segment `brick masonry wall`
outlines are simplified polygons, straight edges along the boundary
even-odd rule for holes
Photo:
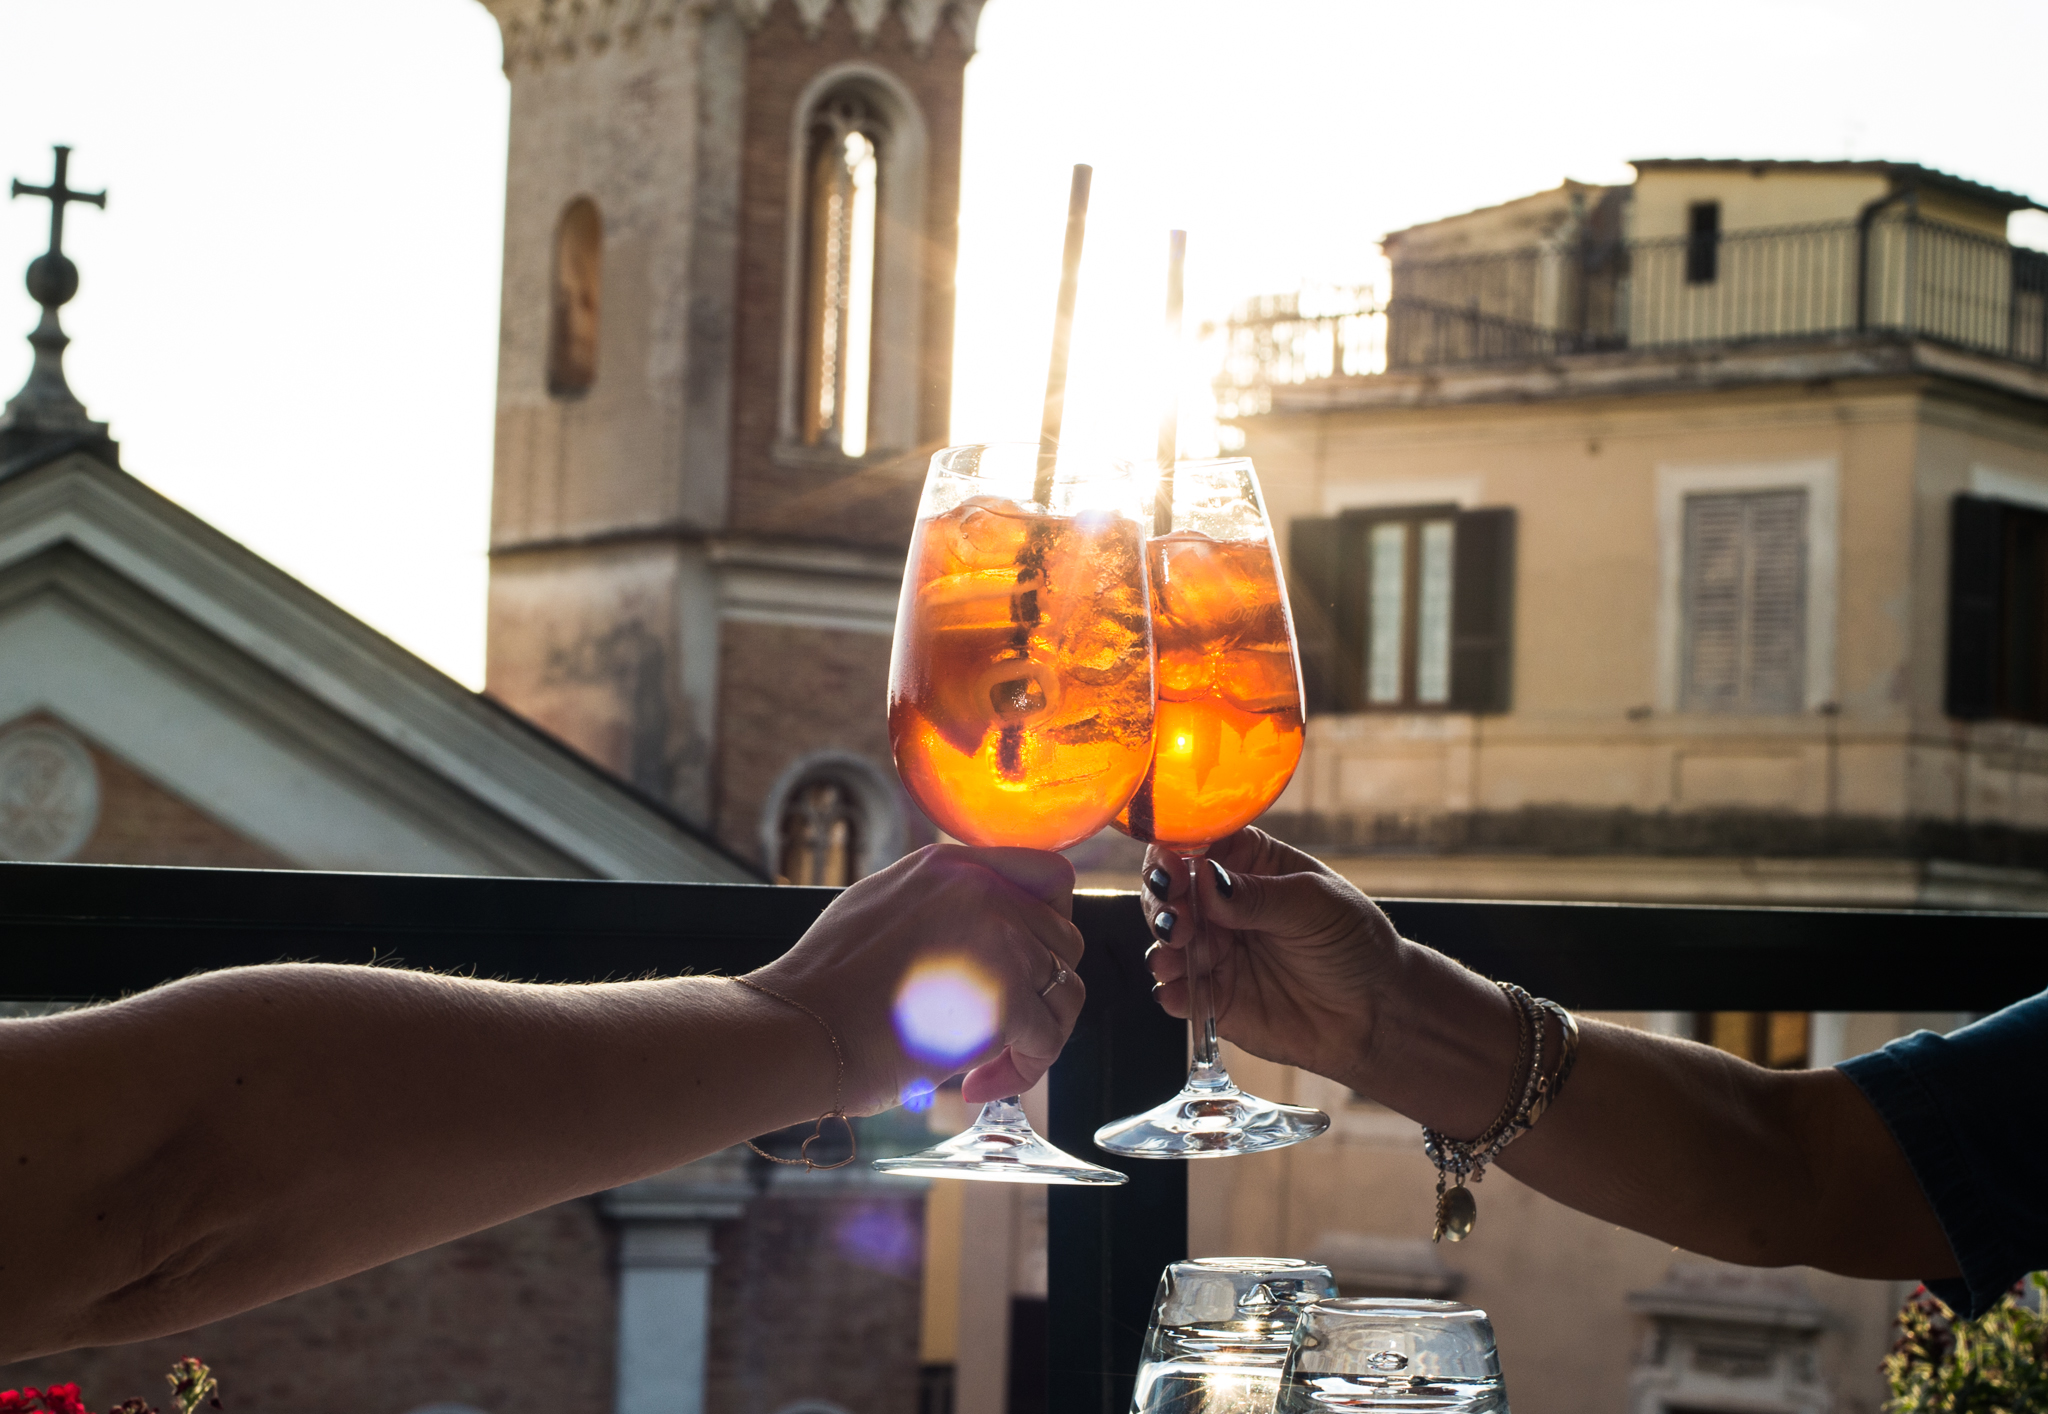
[[[753,530],[792,498],[820,488],[846,472],[836,466],[782,466],[775,456],[789,203],[789,146],[794,104],[811,78],[832,65],[852,62],[886,69],[914,94],[927,125],[926,213],[920,444],[944,440],[949,418],[958,216],[961,117],[966,51],[950,22],[939,25],[929,54],[919,58],[893,8],[870,45],[860,43],[845,5],[829,9],[817,38],[806,37],[795,5],[775,5],[748,43],[741,211],[731,519],[734,530]]]
[[[792,762],[813,751],[840,750],[866,757],[893,783],[896,777],[888,742],[886,700],[890,640],[878,634],[730,621],[724,626],[720,675],[720,725],[718,835],[726,845],[750,858],[760,859],[762,813],[777,780]],[[908,824],[906,845],[913,848],[931,838],[929,826],[898,786],[899,810]]]
[[[713,1324],[707,1385],[706,1414],[769,1414],[804,1399],[828,1401],[854,1414],[909,1414],[917,1408],[923,1231],[922,1193],[877,1195],[871,1191],[827,1196],[767,1196],[751,1204],[744,1220],[719,1227],[713,1280]]]
[[[194,1354],[215,1366],[228,1414],[401,1414],[433,1402],[459,1402],[493,1414],[611,1414],[616,1307],[610,1238],[589,1200],[563,1204],[264,1307],[178,1335],[119,1346],[87,1349],[0,1367],[0,1389],[76,1380],[87,1403],[103,1409],[134,1394],[160,1404],[168,1394],[163,1375],[175,1359]]]

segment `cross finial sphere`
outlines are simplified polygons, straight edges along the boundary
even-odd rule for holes
[[[65,206],[78,201],[105,208],[106,192],[88,193],[72,189],[67,183],[69,148],[58,144],[55,151],[54,175],[48,186],[36,187],[14,179],[10,195],[41,197],[52,203],[49,249],[29,264],[26,283],[30,295],[43,307],[40,321],[28,337],[35,355],[27,382],[0,414],[0,478],[68,451],[80,451],[118,469],[118,453],[104,423],[93,422],[66,382],[61,359],[69,340],[60,327],[59,308],[75,295],[80,284],[77,266],[61,251]]]
[[[17,198],[22,196],[43,197],[51,202],[51,228],[48,257],[56,257],[50,265],[60,268],[70,263],[62,258],[62,241],[65,206],[74,201],[81,201],[105,209],[107,192],[87,193],[74,190],[67,185],[68,162],[71,149],[67,146],[55,145],[54,174],[50,185],[42,187],[31,186],[16,178],[12,182],[11,196]],[[67,296],[53,301],[38,301],[48,303],[63,303]],[[75,287],[75,271],[72,281]]]

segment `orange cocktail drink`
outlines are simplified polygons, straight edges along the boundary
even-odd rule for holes
[[[914,531],[891,670],[889,726],[898,773],[918,804],[948,833],[967,843],[1062,849],[1086,838],[1109,822],[1142,780],[1153,750],[1153,679],[1141,526],[1113,509],[1059,514],[986,493],[920,519]]]
[[[1271,546],[1267,539],[1216,539],[1196,530],[1180,530],[1149,541],[1158,685],[1155,753],[1149,778],[1116,823],[1133,836],[1181,851],[1196,851],[1250,823],[1276,799],[1295,771],[1303,746],[1301,694],[1288,620]]]

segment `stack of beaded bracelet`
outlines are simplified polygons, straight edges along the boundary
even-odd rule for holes
[[[1425,1126],[1423,1133],[1425,1151],[1438,1171],[1436,1214],[1432,1241],[1462,1241],[1476,1223],[1476,1201],[1466,1184],[1482,1182],[1485,1171],[1514,1140],[1528,1131],[1556,1100],[1575,1064],[1579,1040],[1577,1019],[1553,1001],[1535,998],[1514,983],[1497,983],[1517,1014],[1518,1056],[1503,1110],[1493,1124],[1476,1139],[1459,1142]],[[1557,1019],[1562,1037],[1562,1055],[1554,1073],[1543,1074],[1543,1043],[1548,1020]]]

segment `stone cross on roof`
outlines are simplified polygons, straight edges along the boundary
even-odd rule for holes
[[[93,422],[68,386],[61,361],[69,339],[61,330],[57,310],[76,294],[79,284],[78,267],[61,252],[65,207],[76,200],[104,208],[107,194],[73,191],[67,184],[69,147],[55,146],[55,173],[49,186],[35,187],[14,179],[11,196],[40,196],[52,203],[49,251],[29,264],[26,283],[29,292],[42,308],[41,321],[28,338],[35,352],[29,379],[0,416],[0,480],[73,451],[81,451],[118,467],[118,453],[104,423]]]
[[[30,186],[17,178],[12,181],[11,197],[36,196],[47,198],[51,204],[51,233],[48,255],[62,257],[64,207],[73,201],[83,201],[104,209],[106,204],[106,192],[86,193],[72,190],[66,185],[70,147],[60,145],[55,147],[55,175],[47,188]],[[61,304],[71,296],[67,295],[53,301],[38,301]]]

